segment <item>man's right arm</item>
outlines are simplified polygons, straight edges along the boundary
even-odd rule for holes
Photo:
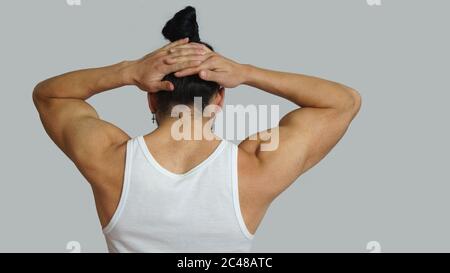
[[[254,194],[260,193],[264,201],[270,202],[288,187],[302,174],[323,159],[343,136],[352,120],[360,109],[361,101],[360,95],[354,90],[341,84],[318,78],[299,74],[279,72],[259,68],[249,65],[243,65],[242,71],[245,76],[244,83],[248,85],[287,99],[301,107],[289,113],[280,120],[279,127],[271,129],[270,137],[278,137],[278,148],[268,151],[261,149],[263,143],[274,140],[262,140],[260,132],[256,137],[256,141],[251,137],[243,141],[239,146],[242,151],[240,158],[240,179],[250,181],[248,186]],[[277,134],[273,134],[273,130],[278,130]]]

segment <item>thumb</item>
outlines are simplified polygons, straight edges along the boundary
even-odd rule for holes
[[[151,88],[153,92],[164,91],[173,91],[174,89],[174,85],[169,81],[161,81],[159,82],[155,82],[152,86],[152,88]]]
[[[199,74],[200,78],[207,81],[211,81],[218,82],[220,79],[221,78],[219,73],[209,70],[202,70]]]

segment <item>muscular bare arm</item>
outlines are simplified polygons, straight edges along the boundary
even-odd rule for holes
[[[357,91],[338,83],[314,77],[298,74],[273,71],[259,68],[246,64],[243,69],[244,83],[259,89],[287,99],[298,105],[300,107],[289,113],[280,120],[279,127],[273,129],[278,130],[279,143],[278,148],[272,151],[261,150],[262,140],[253,141],[249,139],[242,142],[240,147],[255,158],[256,169],[260,172],[264,182],[259,185],[262,190],[268,194],[269,199],[273,199],[284,190],[303,173],[319,162],[337,143],[345,133],[350,123],[360,109],[361,99]],[[278,134],[269,134],[276,137]]]
[[[130,64],[126,61],[118,64],[100,68],[86,69],[68,73],[45,80],[36,86],[33,93],[33,100],[38,111],[44,127],[50,137],[63,152],[79,166],[88,166],[96,163],[93,157],[103,157],[102,153],[128,140],[127,134],[115,126],[100,119],[94,108],[84,100],[98,93],[130,84],[126,78],[125,71]],[[86,159],[91,158],[91,163]]]
[[[130,138],[125,132],[112,124],[100,119],[94,108],[86,102],[88,98],[99,93],[127,85],[136,85],[144,91],[149,92],[157,92],[161,90],[172,90],[173,86],[169,81],[161,81],[165,75],[184,68],[200,64],[198,46],[188,44],[188,40],[184,39],[168,45],[149,54],[137,61],[125,61],[114,65],[98,68],[80,70],[68,73],[45,80],[36,86],[33,93],[33,100],[38,111],[43,125],[50,137],[55,143],[76,165],[87,178],[89,182],[94,183],[99,182],[94,174],[99,174],[98,169],[106,166],[112,166],[110,160],[118,157],[110,157],[111,153],[115,152]],[[170,55],[169,50],[177,49],[176,53]]]
[[[125,76],[125,72],[129,65],[128,61],[111,66],[77,71],[65,74],[43,81],[36,86],[33,93],[33,99],[46,132],[55,143],[73,162],[91,185],[94,193],[99,217],[103,226],[108,222],[114,208],[108,207],[107,204],[115,202],[116,196],[120,196],[121,188],[121,180],[124,171],[122,167],[125,159],[125,153],[124,144],[129,137],[126,133],[112,124],[100,119],[94,108],[84,100],[103,91],[126,85],[128,81]]]

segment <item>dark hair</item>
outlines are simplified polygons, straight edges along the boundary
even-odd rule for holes
[[[219,89],[219,85],[215,82],[207,81],[203,80],[197,75],[182,77],[178,77],[174,76],[174,72],[165,76],[163,80],[167,80],[173,83],[175,90],[168,92],[163,91],[156,93],[158,111],[164,115],[170,114],[171,107],[178,104],[192,105],[195,97],[202,97],[202,107],[204,108],[209,102],[212,97]],[[188,6],[185,8],[177,12],[165,25],[162,31],[163,36],[172,42],[183,38],[188,37],[190,42],[202,43],[212,50],[214,49],[208,44],[200,40],[195,8]]]

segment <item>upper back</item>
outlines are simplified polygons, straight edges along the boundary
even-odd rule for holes
[[[238,179],[238,148],[233,143],[223,140],[207,158],[188,171],[181,174],[172,172],[161,165],[149,149],[144,138],[140,136],[129,140],[127,144],[124,176],[122,189],[119,203],[108,225],[103,229],[110,251],[135,252],[208,251],[249,251],[251,244],[252,235],[247,229],[240,210]]]

